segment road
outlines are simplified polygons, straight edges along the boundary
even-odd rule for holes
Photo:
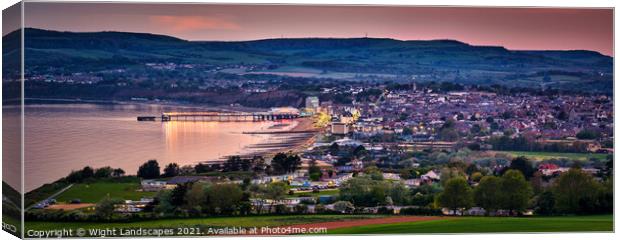
[[[53,194],[44,200],[41,201],[26,208],[25,210],[27,211],[31,209],[31,208],[40,204],[47,203],[52,199],[54,199],[61,194],[72,187],[73,185],[74,184],[70,184],[70,185]]]

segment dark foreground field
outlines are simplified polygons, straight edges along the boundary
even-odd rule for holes
[[[380,234],[403,233],[483,233],[506,232],[586,232],[613,231],[613,215],[599,215],[597,216],[574,216],[552,217],[524,217],[520,218],[508,217],[456,217],[430,221],[407,222],[388,224],[383,224],[334,229],[327,232],[331,234]]]
[[[211,227],[234,227],[295,226],[302,227],[306,226],[327,228],[327,234],[383,234],[410,233],[414,234],[435,233],[482,233],[505,232],[590,232],[613,231],[613,215],[585,216],[541,217],[420,217],[400,217],[376,215],[289,215],[286,216],[219,217],[187,219],[169,219],[142,221],[123,223],[49,222],[26,222],[26,229],[40,230],[65,229],[76,229],[80,228],[89,229],[116,228],[164,228],[195,227],[203,229]],[[363,225],[357,223],[370,223],[370,225]],[[395,218],[401,219],[394,222]]]

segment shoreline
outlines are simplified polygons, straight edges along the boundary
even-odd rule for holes
[[[270,161],[272,157],[279,153],[293,152],[292,153],[300,152],[314,143],[316,135],[321,132],[322,129],[314,127],[314,122],[312,118],[299,118],[301,119],[292,120],[296,124],[289,129],[283,131],[281,130],[276,130],[272,133],[268,133],[269,131],[260,134],[270,135],[267,142],[246,146],[246,149],[251,149],[239,156],[246,157],[250,158],[256,156],[261,156],[266,160]],[[226,156],[221,159],[224,160],[230,156]]]
[[[191,108],[204,110],[225,111],[257,112],[264,111],[270,110],[266,108],[258,108],[239,106],[217,105],[212,105],[192,103],[169,101],[157,101],[149,100],[143,101],[121,100],[100,100],[78,99],[49,98],[48,98],[24,98],[24,105],[49,104],[88,104],[131,105],[156,105],[164,107],[168,107]],[[18,106],[21,104],[9,104],[5,106]]]

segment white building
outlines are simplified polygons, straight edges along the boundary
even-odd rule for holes
[[[309,109],[315,110],[319,108],[320,106],[319,98],[315,96],[310,96],[306,98],[305,103],[305,107]]]

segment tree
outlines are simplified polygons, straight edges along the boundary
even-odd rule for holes
[[[233,214],[237,210],[240,205],[243,196],[243,192],[240,187],[236,184],[215,184],[208,188],[209,208],[215,210],[215,212],[221,214],[225,215],[229,215]]]
[[[174,163],[169,163],[164,169],[164,173],[162,177],[173,177],[179,175],[180,169],[178,164]]]
[[[289,155],[287,158],[286,162],[287,164],[287,172],[291,173],[296,171],[299,167],[301,164],[301,158],[297,155]]]
[[[297,155],[288,155],[284,153],[277,153],[272,160],[271,165],[273,169],[276,173],[282,174],[289,173],[293,172],[297,170],[301,164],[301,158]]]
[[[160,168],[158,162],[155,160],[150,160],[145,163],[139,167],[137,175],[138,177],[146,179],[151,179],[158,178],[160,175]]]
[[[341,184],[340,189],[340,199],[343,201],[348,201],[352,203],[356,206],[372,207],[376,206],[384,201],[386,196],[388,196],[389,192],[389,187],[386,182],[372,179],[368,177],[354,177]]]
[[[187,205],[187,207],[194,211],[199,212],[201,212],[204,208],[205,200],[206,196],[205,189],[205,185],[201,183],[194,183],[185,194],[185,201]]]
[[[112,172],[113,172],[112,168],[108,166],[109,167],[104,167],[100,168],[95,171],[94,176],[96,178],[108,178],[112,176]]]
[[[367,154],[368,153],[364,146],[363,145],[359,145],[353,150],[352,155],[356,157],[356,158],[360,158]]]
[[[273,158],[271,162],[272,169],[277,173],[285,173],[287,169],[286,163],[287,155],[284,153],[277,153]]]
[[[115,205],[121,202],[121,201],[113,199],[108,198],[110,197],[106,197],[99,202],[98,202],[96,206],[95,207],[95,214],[101,219],[109,221],[111,220],[115,210]]]
[[[355,209],[354,205],[350,202],[346,201],[339,201],[335,203],[334,204],[334,210],[335,210],[341,213],[352,213]]]
[[[553,194],[555,197],[555,206],[557,210],[563,213],[585,213],[591,206],[585,206],[585,203],[593,203],[600,185],[593,177],[578,168],[571,168],[568,172],[561,174],[553,187]]]
[[[438,199],[441,206],[453,210],[454,214],[460,209],[466,209],[473,206],[473,196],[472,189],[464,178],[456,177],[458,178],[453,178],[447,181],[444,187],[444,191],[438,195]]]
[[[518,170],[508,170],[502,177],[502,209],[510,210],[508,211],[511,213],[515,212],[519,213],[523,211],[527,206],[529,201],[532,194],[532,188],[526,180],[522,173]]]
[[[264,198],[269,199],[276,201],[278,201],[282,200],[285,196],[288,190],[288,188],[284,182],[277,182],[269,184],[262,190]],[[269,213],[271,213],[271,205],[270,204]]]
[[[579,139],[596,139],[600,137],[600,132],[597,131],[592,129],[586,129],[584,128],[576,134],[576,137]]]
[[[378,167],[374,166],[369,166],[364,169],[364,174],[365,174],[371,177],[371,179],[376,180],[383,180],[383,173]]]
[[[248,215],[251,213],[252,209],[252,204],[250,200],[251,194],[250,192],[243,192],[240,204],[239,205],[239,214],[244,215]]]
[[[457,178],[461,178],[465,179],[465,174],[458,168],[454,167],[448,168],[450,167],[446,167],[442,169],[440,173],[440,179],[442,186],[445,186],[450,179]]]
[[[479,184],[474,190],[474,200],[477,206],[484,208],[488,214],[497,210],[501,207],[502,195],[502,181],[499,177],[491,176],[486,176],[481,179]]]
[[[442,129],[440,132],[440,136],[439,136],[441,140],[448,141],[450,142],[457,141],[459,137],[458,133],[455,129],[449,128],[445,128],[447,129]]]
[[[266,163],[264,158],[260,156],[255,156],[253,159],[254,166],[253,166],[252,170],[257,174],[264,173],[267,167]]]
[[[320,180],[322,173],[320,167],[317,166],[316,161],[317,160],[311,160],[308,171],[309,175],[311,180],[316,181]]]
[[[329,153],[333,156],[335,156],[339,154],[340,148],[338,144],[334,142],[329,148]]]
[[[545,189],[543,181],[543,176],[541,172],[538,171],[533,174],[529,181],[531,186],[532,186],[533,192],[535,195],[539,194],[545,190]]]
[[[530,160],[523,156],[521,156],[512,160],[509,169],[513,169],[518,170],[523,174],[526,179],[530,179],[536,171],[533,166]]]
[[[116,177],[120,177],[124,175],[125,173],[125,171],[123,169],[119,168],[115,169],[114,168],[112,175],[112,176]]]
[[[194,171],[199,174],[202,173],[210,172],[212,169],[206,164],[200,163],[194,166]]]
[[[549,215],[553,214],[555,205],[555,198],[552,192],[550,191],[545,191],[540,194],[536,199],[535,204],[535,209],[534,209],[536,214],[545,215]]]
[[[86,179],[94,177],[94,171],[92,167],[86,166],[81,171],[83,180],[84,179]]]
[[[189,184],[179,184],[172,190],[170,195],[169,198],[169,203],[176,208],[181,207],[186,203],[185,197],[187,192],[189,188]]]
[[[252,160],[247,158],[243,158],[245,159],[241,159],[240,170],[243,171],[249,171],[251,169],[252,165]]]
[[[223,169],[224,172],[240,171],[242,168],[242,160],[240,156],[230,156],[224,164]]]
[[[321,178],[321,173],[319,172],[313,172],[315,173],[310,173],[309,176],[310,180],[315,181],[319,181]]]
[[[72,183],[80,182],[84,179],[82,179],[82,175],[81,171],[71,171],[71,173],[69,173],[65,179],[69,182]]]

